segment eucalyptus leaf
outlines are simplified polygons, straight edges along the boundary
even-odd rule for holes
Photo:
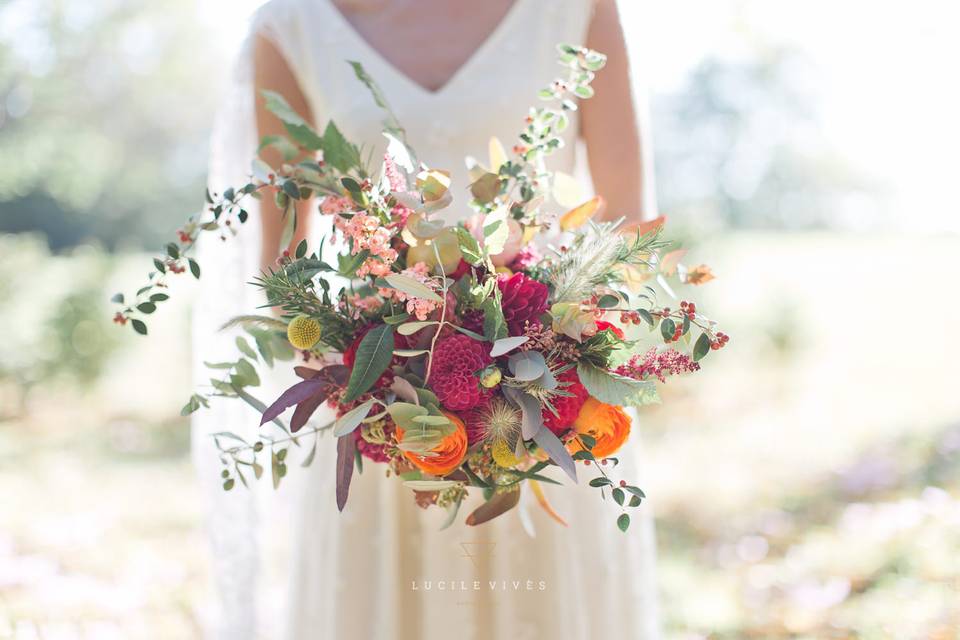
[[[508,360],[508,365],[513,377],[520,381],[528,382],[537,380],[541,378],[547,370],[547,365],[543,355],[536,351],[526,351],[511,355]]]
[[[544,450],[553,462],[557,464],[576,484],[577,480],[577,473],[575,463],[570,453],[556,435],[551,431],[545,427],[540,429],[534,436],[534,440],[540,448]]]
[[[500,339],[495,342],[494,343],[491,349],[490,356],[495,358],[505,354],[517,348],[529,340],[529,336],[519,336],[515,337],[509,337]]]
[[[334,435],[338,437],[344,436],[351,433],[360,425],[364,418],[368,415],[370,410],[373,406],[375,401],[371,399],[346,413],[337,420],[334,425]]]
[[[409,480],[403,482],[403,485],[408,488],[418,491],[439,491],[457,486],[459,482],[451,480],[438,480],[434,481],[428,480]]]
[[[426,327],[440,324],[436,321],[418,321],[416,322],[411,322],[402,324],[397,327],[397,332],[402,335],[407,336],[414,334]]]
[[[385,279],[391,287],[413,297],[420,298],[439,303],[442,303],[442,299],[431,289],[422,283],[408,276],[393,273],[386,276]]]
[[[577,373],[580,380],[591,396],[602,402],[613,405],[630,406],[642,406],[660,401],[654,381],[640,381],[606,371],[586,362],[581,362],[577,367]]]

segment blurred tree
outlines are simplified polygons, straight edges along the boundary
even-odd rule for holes
[[[654,100],[654,117],[658,187],[661,209],[692,225],[796,229],[834,226],[848,221],[874,199],[878,187],[859,174],[833,149],[819,127],[814,71],[800,52],[786,48],[760,49],[741,60],[705,59],[689,76],[681,90]]]
[[[13,401],[0,403],[0,420],[16,415],[22,410],[23,400],[32,388],[49,383],[69,383],[84,388],[96,382],[121,335],[109,321],[108,296],[105,283],[113,267],[112,259],[101,250],[88,246],[76,247],[68,256],[52,257],[40,234],[0,235],[0,333],[4,338],[0,344],[0,398],[12,397]]]
[[[217,96],[218,78],[225,74],[222,55],[196,16],[196,0],[89,0],[82,2],[59,0],[11,0],[0,6],[0,231],[38,230],[46,233],[52,248],[59,250],[95,236],[110,249],[121,243],[156,246],[180,221],[201,206],[208,132]]]

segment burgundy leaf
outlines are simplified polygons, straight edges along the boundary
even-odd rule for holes
[[[305,400],[311,396],[322,386],[328,383],[318,379],[310,379],[297,383],[288,389],[272,404],[262,413],[261,425],[276,418],[288,408]]]
[[[321,370],[316,369],[304,366],[297,366],[293,368],[296,375],[303,379],[307,380],[315,378],[321,374]]]
[[[345,506],[347,500],[355,462],[355,438],[352,432],[344,436],[339,437],[337,443],[336,488],[336,498],[338,510],[342,512]]]
[[[518,504],[520,496],[520,490],[497,494],[470,514],[465,521],[467,525],[473,526],[481,524],[499,516],[513,508]]]
[[[329,394],[330,386],[321,386],[315,394],[298,404],[294,412],[290,421],[290,430],[295,433],[302,428],[313,414],[326,400]]]
[[[294,367],[294,372],[300,377],[304,379],[314,379],[322,376],[329,381],[341,386],[345,384],[349,376],[349,368],[341,364],[336,365],[330,365],[321,369],[316,369],[304,366],[298,366]]]

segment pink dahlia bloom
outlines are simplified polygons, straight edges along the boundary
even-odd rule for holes
[[[525,325],[528,321],[532,324],[539,321],[539,316],[546,311],[548,291],[547,286],[520,273],[509,276],[503,276],[498,281],[502,299],[502,308],[508,327],[510,336],[518,336],[523,334]]]
[[[464,411],[475,407],[488,393],[481,389],[478,378],[475,374],[488,366],[492,361],[489,355],[489,347],[462,334],[458,334],[440,340],[434,349],[430,377],[428,383],[444,407],[453,411]]]

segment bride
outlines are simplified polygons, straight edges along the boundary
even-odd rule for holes
[[[372,466],[355,479],[350,500],[342,515],[334,507],[333,447],[321,445],[309,470],[291,464],[291,474],[301,485],[265,497],[259,490],[222,492],[209,432],[256,426],[258,415],[227,402],[194,415],[194,453],[207,496],[219,608],[216,637],[235,639],[260,637],[426,640],[443,638],[580,639],[604,637],[644,640],[659,637],[652,525],[648,514],[625,534],[616,528],[611,504],[596,499],[595,491],[582,485],[551,492],[548,498],[569,526],[555,524],[527,495],[517,510],[474,529],[458,523],[441,532],[442,511],[417,509],[407,490]],[[212,144],[211,189],[243,180],[260,137],[284,134],[281,123],[264,108],[259,90],[274,90],[321,129],[331,118],[349,139],[379,157],[385,144],[379,133],[382,114],[345,60],[358,60],[378,82],[422,161],[451,172],[455,192],[466,193],[468,179],[463,156],[485,157],[490,136],[512,142],[539,89],[556,77],[556,43],[584,44],[608,55],[608,63],[593,83],[597,96],[583,103],[570,131],[579,131],[587,166],[578,168],[574,140],[550,158],[549,169],[570,173],[588,169],[595,189],[607,199],[607,216],[638,220],[650,211],[652,184],[629,75],[624,39],[615,0],[318,0],[271,0],[257,12],[231,94],[217,123]],[[205,275],[194,321],[196,375],[205,378],[202,363],[231,353],[234,336],[214,333],[224,320],[259,304],[245,284],[258,270],[274,264],[281,235],[280,216],[275,206],[267,200],[236,237],[200,246]],[[296,240],[314,240],[327,233],[313,203],[302,203]],[[288,583],[276,616],[262,588],[272,572],[281,574]],[[640,478],[635,440],[622,457],[625,477]],[[467,215],[468,207],[455,203],[445,211],[450,220]],[[275,167],[284,160],[270,147],[261,156]],[[283,562],[268,562],[276,547],[289,549]],[[287,381],[274,374],[264,398]]]

